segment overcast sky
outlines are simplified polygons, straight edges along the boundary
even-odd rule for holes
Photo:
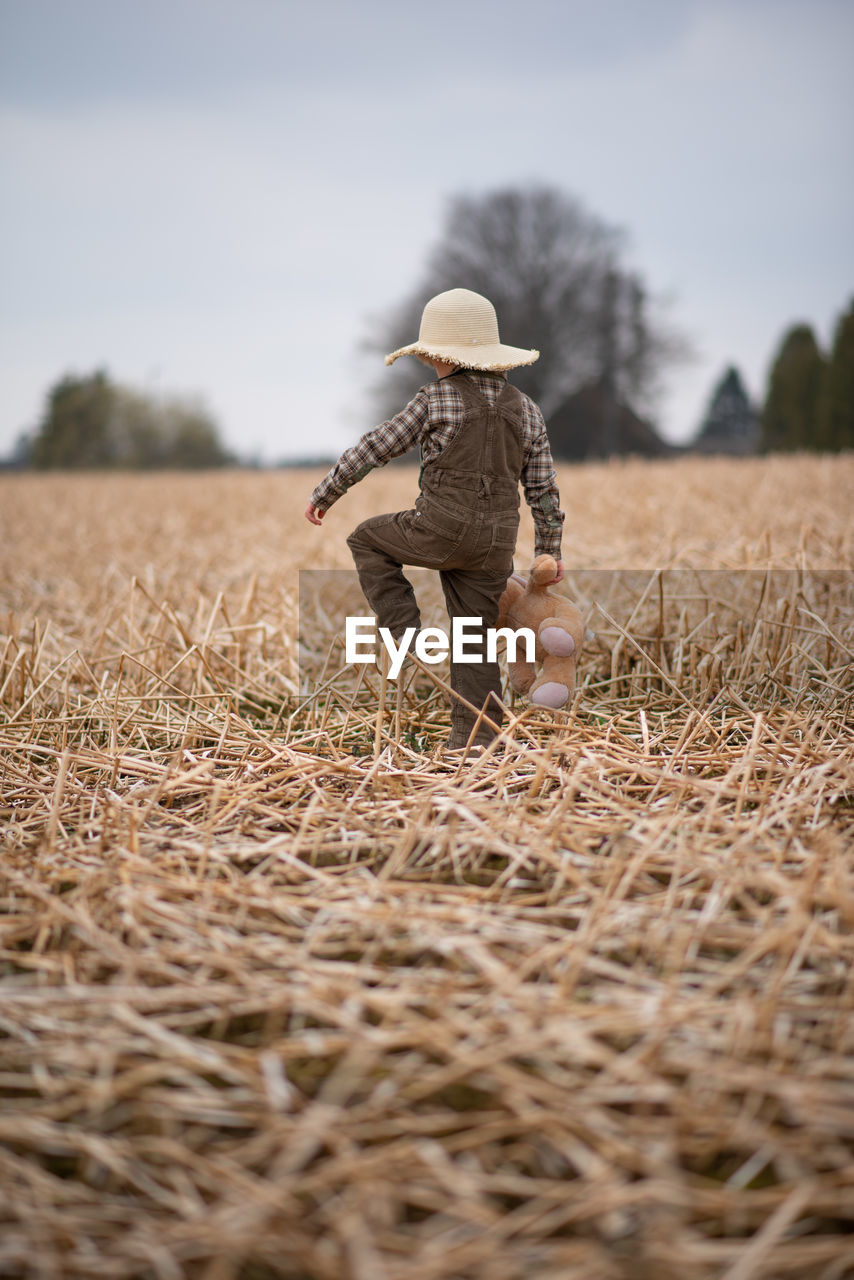
[[[417,6],[386,0],[0,0],[0,454],[37,419],[46,389],[60,374],[106,366],[115,378],[161,391],[202,394],[232,447],[269,458],[338,450],[372,424],[365,386],[383,374],[357,351],[371,319],[411,289],[440,226],[448,195],[532,182],[556,185],[629,234],[628,260],[670,304],[669,316],[693,337],[700,358],[670,375],[657,422],[671,440],[695,430],[712,384],[730,361],[740,366],[752,395],[761,396],[773,352],[788,324],[807,319],[825,343],[854,290],[854,8],[850,0],[461,0]]]

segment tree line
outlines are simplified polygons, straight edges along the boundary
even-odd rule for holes
[[[220,467],[236,460],[222,443],[216,422],[200,402],[190,398],[159,396],[117,383],[103,369],[88,375],[64,375],[48,391],[42,416],[34,431],[18,440],[14,461],[17,465],[43,469],[187,469]]]
[[[437,293],[461,285],[488,296],[496,306],[503,342],[541,351],[537,363],[514,372],[514,382],[537,401],[555,431],[558,457],[591,456],[644,446],[641,451],[668,451],[651,426],[637,415],[651,413],[661,381],[673,366],[693,356],[693,347],[685,333],[668,321],[663,307],[639,272],[627,265],[624,233],[591,212],[576,198],[554,187],[535,186],[456,196],[448,203],[444,224],[415,287],[372,323],[372,336],[362,347],[382,355],[410,342],[417,333],[424,304]],[[223,445],[216,422],[199,401],[153,395],[114,382],[103,369],[86,376],[66,375],[49,389],[42,418],[34,431],[20,440],[14,462],[38,468],[213,468],[238,461]],[[694,447],[707,451],[839,450],[854,447],[854,301],[837,323],[831,351],[823,353],[810,326],[798,323],[785,334],[772,366],[764,406],[752,406],[736,369],[731,365],[715,388]],[[423,367],[411,359],[385,370],[374,396],[375,422],[396,413],[426,379]],[[635,435],[620,428],[624,418],[631,418]]]
[[[803,323],[792,326],[783,337],[771,367],[766,398],[761,414],[760,447],[762,451],[789,451],[805,449],[833,452],[854,448],[854,302],[853,298],[847,309],[837,320],[830,352],[822,352],[812,327]]]
[[[854,299],[837,320],[830,351],[822,352],[811,325],[796,323],[784,333],[771,363],[764,400],[758,407],[752,404],[737,367],[729,366],[714,388],[693,446],[698,451],[737,454],[796,451],[800,450],[835,452],[854,448]]]
[[[503,342],[541,351],[537,363],[514,372],[513,382],[539,402],[548,422],[556,457],[603,456],[622,448],[650,453],[669,451],[652,427],[637,415],[650,416],[662,381],[674,366],[694,357],[689,337],[668,319],[664,308],[641,275],[627,264],[624,233],[587,209],[578,199],[550,186],[510,187],[475,196],[459,195],[449,200],[443,227],[425,262],[420,281],[378,320],[364,348],[375,353],[391,351],[413,340],[427,299],[459,284],[488,296],[496,305]],[[693,448],[742,454],[799,449],[836,451],[854,447],[854,302],[838,321],[831,351],[823,354],[809,325],[797,324],[785,335],[773,364],[763,405],[752,405],[737,369],[730,365],[715,386]],[[399,361],[375,388],[376,420],[395,412],[426,378],[416,361]],[[634,434],[618,428],[626,417],[633,420]]]

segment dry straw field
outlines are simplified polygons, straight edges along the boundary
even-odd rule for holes
[[[322,590],[298,665],[297,568],[347,569],[346,533],[365,514],[411,503],[416,475],[401,467],[372,475],[313,529],[300,515],[315,473],[0,477],[0,826],[3,846],[0,975],[0,1274],[6,1277],[190,1280],[837,1280],[854,1275],[854,823],[852,775],[854,457],[618,463],[563,470],[569,591],[585,604],[595,636],[581,662],[578,698],[555,718],[514,705],[501,749],[464,764],[440,756],[448,718],[441,688],[419,669],[379,713],[376,671],[346,669]],[[516,565],[529,562],[533,536],[526,516]]]

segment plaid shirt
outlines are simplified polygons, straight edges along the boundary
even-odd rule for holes
[[[355,483],[374,469],[420,444],[424,464],[430,463],[448,445],[463,421],[464,409],[462,398],[448,377],[424,385],[401,412],[362,436],[355,445],[346,450],[311,495],[309,503],[324,512]],[[564,514],[560,509],[560,499],[545,425],[540,408],[527,396],[522,393],[522,447],[524,463],[521,478],[526,500],[531,509],[535,527],[535,555],[549,554],[559,559]],[[468,370],[473,385],[494,403],[503,388],[504,378]]]

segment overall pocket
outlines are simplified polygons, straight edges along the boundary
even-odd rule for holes
[[[421,497],[416,501],[414,525],[420,530],[438,567],[443,565],[455,555],[471,525],[470,517],[448,506],[441,505],[432,499],[428,501]]]
[[[491,551],[515,551],[518,534],[519,522],[518,516],[506,516],[500,515],[495,517],[492,523],[492,532]]]

